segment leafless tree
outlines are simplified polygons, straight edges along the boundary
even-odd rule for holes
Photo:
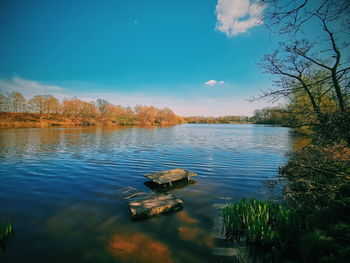
[[[350,79],[349,24],[345,24],[349,22],[350,0],[342,0],[338,1],[332,0],[299,0],[295,1],[261,0],[262,3],[268,5],[266,24],[275,32],[279,34],[284,42],[280,43],[279,48],[271,54],[266,55],[259,65],[265,72],[274,76],[274,88],[263,91],[258,98],[267,98],[275,101],[281,97],[292,99],[296,96],[307,96],[312,112],[316,117],[319,125],[325,127],[330,122],[330,118],[336,116],[338,124],[340,119],[343,127],[350,110],[349,104],[350,94]],[[332,117],[320,106],[323,97],[332,97],[337,105],[335,112]],[[304,30],[307,26],[312,26],[313,30]]]
[[[105,113],[107,109],[107,105],[111,104],[107,101],[102,99],[97,99],[96,102],[96,106],[99,111],[102,114],[100,115],[104,115],[104,113]]]
[[[45,106],[44,101],[44,97],[41,95],[37,95],[28,101],[29,108],[30,107],[33,112],[38,112],[41,116],[44,112],[44,108]]]
[[[10,95],[7,93],[2,93],[1,91],[0,96],[0,112],[10,112],[11,105],[10,100]]]
[[[57,98],[54,97],[50,95],[46,95],[48,96],[45,96],[45,104],[44,109],[46,114],[53,114],[57,115],[59,112],[60,104]]]
[[[304,31],[304,26],[316,17],[324,17],[327,23],[335,21],[340,22],[343,28],[348,31],[350,28],[350,19],[349,15],[350,7],[350,0],[259,0],[260,4],[267,7],[265,15],[266,17],[265,23],[272,31],[280,33],[289,33],[293,35],[301,31]]]
[[[11,111],[14,112],[24,112],[26,108],[26,101],[22,94],[18,92],[11,92],[9,100],[10,98]]]

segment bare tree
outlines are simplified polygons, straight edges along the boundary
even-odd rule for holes
[[[91,102],[89,102],[81,101],[80,110],[80,114],[84,120],[92,120],[90,119],[96,118],[97,114],[97,110],[95,104]]]
[[[11,108],[13,112],[24,112],[26,107],[26,101],[22,94],[18,92],[14,92],[10,94],[10,100]]]
[[[62,105],[62,112],[64,116],[69,117],[73,117],[78,118],[81,112],[81,100],[77,99],[78,98],[75,98],[71,99],[64,99]]]
[[[267,13],[267,25],[276,32],[283,35],[284,43],[280,43],[280,47],[271,54],[265,56],[260,65],[266,73],[276,76],[275,81],[275,87],[269,90],[265,90],[258,98],[268,98],[275,101],[281,97],[292,99],[296,96],[307,96],[312,114],[316,116],[317,124],[325,130],[330,127],[343,130],[348,128],[347,120],[350,110],[349,102],[350,72],[349,31],[349,26],[345,22],[349,22],[350,0],[321,0],[317,1],[307,0],[288,1],[268,0],[260,1],[269,6]],[[328,98],[332,97],[337,106],[333,112],[325,111],[321,104],[323,96]],[[311,33],[306,34],[303,29],[308,25],[312,25],[314,29]],[[346,137],[350,142],[350,135],[348,130]],[[319,94],[320,86],[323,93]],[[331,122],[336,126],[329,126]],[[342,24],[347,25],[341,28]]]
[[[157,114],[157,122],[160,124],[169,125],[173,124],[177,122],[178,118],[171,109],[167,108],[162,108],[164,109],[158,109]]]
[[[85,121],[90,120],[96,117],[97,115],[97,111],[96,107],[93,102],[87,102],[74,98],[72,99],[65,99],[62,104],[62,112],[64,116],[69,117],[73,117],[77,119],[81,119]]]
[[[350,30],[350,25],[349,21],[350,1],[348,0],[259,0],[260,4],[268,7],[266,10],[266,19],[265,23],[272,31],[284,34],[285,33],[295,34],[303,30],[305,25],[315,18],[320,16],[326,18],[327,22],[340,21],[345,30]]]
[[[54,97],[50,95],[46,95],[45,98],[45,109],[44,109],[46,114],[53,114],[57,115],[59,112],[60,104],[57,98]]]
[[[33,112],[37,112],[41,115],[43,114],[44,110],[44,99],[42,95],[37,95],[28,101],[29,108],[30,107]]]
[[[11,105],[10,100],[10,95],[6,93],[0,93],[0,112],[10,112]]]
[[[143,124],[151,125],[155,123],[157,114],[157,110],[155,107],[151,106],[147,106],[137,105],[134,109],[136,117],[138,118],[139,122],[141,122]]]
[[[98,99],[97,98],[96,103],[97,108],[102,115],[106,112],[107,106],[107,105],[111,104],[107,101],[102,99]]]

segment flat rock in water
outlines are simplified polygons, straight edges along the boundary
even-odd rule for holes
[[[197,182],[191,179],[189,180],[182,180],[173,182],[170,184],[165,184],[161,185],[151,181],[148,181],[144,182],[144,185],[150,188],[153,192],[158,193],[167,193],[175,189],[181,189],[194,184]]]
[[[144,176],[153,182],[156,183],[160,185],[169,183],[170,184],[173,182],[186,179],[189,181],[190,177],[197,175],[193,172],[192,172],[182,169],[179,168],[175,169],[169,170],[147,174]]]
[[[138,198],[129,202],[129,206],[131,213],[132,219],[144,219],[155,216],[175,211],[181,210],[183,207],[183,201],[177,198],[170,194],[165,194],[163,195],[152,195]]]

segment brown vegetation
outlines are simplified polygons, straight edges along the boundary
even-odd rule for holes
[[[164,126],[173,125],[183,122],[182,118],[174,114],[172,110],[168,108],[161,109],[151,106],[146,106],[138,105],[134,107],[125,107],[118,105],[114,105],[104,100],[99,99],[95,102],[89,102],[83,101],[77,98],[69,99],[65,99],[61,102],[52,95],[37,95],[27,101],[20,92],[14,92],[9,94],[0,93],[0,127],[34,127],[84,125],[102,125],[106,126],[119,125],[160,125]]]

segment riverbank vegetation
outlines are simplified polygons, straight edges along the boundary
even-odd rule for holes
[[[270,16],[267,22],[270,28],[290,40],[283,43],[272,54],[266,55],[260,65],[265,72],[275,76],[275,88],[263,92],[257,99],[268,99],[274,101],[282,97],[287,103],[283,106],[256,111],[254,115],[256,123],[278,124],[293,127],[295,131],[306,135],[311,139],[309,145],[291,153],[288,162],[279,170],[288,181],[284,189],[283,200],[280,204],[268,201],[243,200],[235,204],[228,204],[223,210],[224,232],[229,240],[244,240],[246,245],[259,255],[258,262],[347,262],[350,257],[350,101],[350,81],[349,38],[344,37],[349,33],[349,26],[340,27],[335,26],[341,24],[348,25],[350,7],[348,1],[323,0],[316,3],[312,1],[290,1],[282,5],[280,1],[266,0]],[[306,35],[303,31],[307,25],[313,25],[313,34]]]
[[[89,102],[83,101],[77,98],[69,99],[65,99],[61,102],[52,95],[37,95],[27,101],[20,92],[13,92],[8,94],[4,93],[0,93],[0,126],[31,127],[39,127],[65,125],[108,125],[173,125],[183,122],[182,118],[174,114],[172,110],[168,108],[161,109],[151,106],[138,105],[134,107],[125,107],[118,105],[114,105],[105,100],[99,99],[94,102]]]
[[[184,121],[188,123],[206,123],[210,124],[221,123],[227,124],[240,123],[252,123],[252,121],[250,117],[246,116],[239,116],[229,115],[227,116],[213,117],[195,116],[187,117],[183,117]]]
[[[292,153],[287,163],[281,170],[282,175],[288,180],[280,203],[270,201],[242,200],[235,204],[227,204],[223,210],[223,231],[228,239],[238,242],[243,240],[251,253],[251,261],[268,262],[347,262],[350,257],[350,149],[346,142],[321,145],[314,138],[314,142],[300,150]]]

